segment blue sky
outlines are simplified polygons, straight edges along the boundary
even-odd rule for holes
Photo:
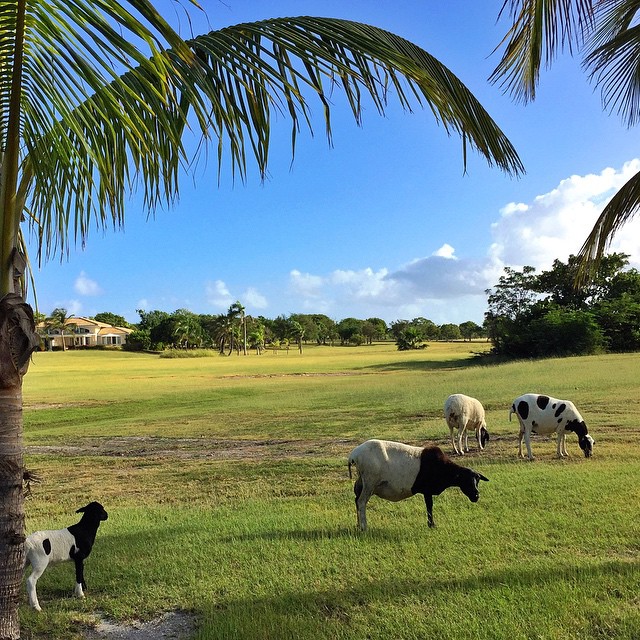
[[[373,24],[413,40],[446,65],[467,85],[514,144],[527,170],[522,178],[511,178],[470,153],[464,175],[461,141],[440,129],[428,111],[404,112],[393,103],[384,118],[369,106],[359,129],[338,96],[334,96],[333,148],[326,143],[320,104],[313,104],[315,132],[300,134],[295,161],[291,164],[288,124],[283,118],[275,127],[268,180],[262,183],[256,171],[250,172],[246,184],[231,181],[230,166],[223,166],[221,184],[217,184],[215,154],[191,176],[184,176],[178,205],[148,221],[136,195],[129,200],[124,231],[92,232],[84,249],[77,246],[63,262],[54,259],[35,271],[39,310],[47,314],[59,306],[80,317],[108,310],[136,323],[136,309],[173,311],[185,307],[197,313],[221,313],[239,299],[250,314],[271,317],[293,313],[325,313],[334,319],[380,317],[388,322],[422,316],[439,323],[482,322],[486,304],[485,289],[496,283],[505,266],[546,268],[578,251],[604,203],[640,166],[635,131],[626,129],[616,114],[603,113],[600,96],[589,83],[577,59],[564,55],[543,75],[536,102],[523,106],[486,81],[500,58],[492,53],[508,27],[496,19],[503,0],[437,2],[400,0],[306,1],[202,0],[208,19],[194,13],[194,32],[199,33],[236,23],[286,15],[334,16]],[[634,219],[616,238],[611,249],[629,253],[633,267],[640,267],[640,222]],[[176,25],[175,6],[167,0],[157,4]]]

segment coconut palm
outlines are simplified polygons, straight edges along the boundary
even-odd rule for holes
[[[264,176],[267,167],[272,116],[287,116],[291,123],[291,145],[293,154],[301,126],[311,126],[310,100],[317,100],[322,107],[326,134],[331,135],[329,92],[340,88],[357,123],[365,95],[382,114],[391,95],[406,109],[425,105],[445,131],[462,136],[464,156],[470,147],[509,174],[521,173],[522,164],[511,144],[471,93],[448,69],[422,49],[392,33],[353,22],[323,18],[286,18],[238,25],[184,40],[168,25],[149,0],[3,0],[0,15],[0,403],[0,639],[19,637],[17,606],[23,561],[24,516],[22,488],[24,469],[22,448],[21,391],[31,352],[38,346],[31,307],[25,301],[29,265],[23,232],[36,239],[39,261],[66,254],[71,243],[86,243],[90,228],[122,227],[127,193],[136,188],[142,193],[148,214],[176,200],[180,179],[194,159],[182,138],[186,127],[202,139],[199,151],[212,144],[218,168],[228,163],[234,175],[244,179],[248,165],[255,163]]]
[[[602,92],[604,109],[616,111],[629,127],[640,122],[640,31],[636,25],[640,6],[636,0],[505,0],[502,13],[509,12],[511,26],[503,41],[504,53],[490,79],[501,83],[515,98],[524,102],[534,101],[542,64],[548,67],[562,48],[580,51],[589,77]],[[579,252],[581,262],[578,281],[582,283],[595,275],[606,250],[616,232],[640,210],[640,172],[622,186],[603,210]]]
[[[45,319],[45,327],[59,332],[61,338],[62,350],[66,351],[65,331],[66,327],[73,328],[73,324],[68,321],[74,316],[68,313],[67,309],[63,308],[57,308],[52,311],[50,316]]]

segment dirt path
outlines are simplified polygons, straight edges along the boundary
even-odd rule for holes
[[[293,457],[331,455],[342,452],[351,445],[355,446],[357,442],[346,439],[311,440],[307,439],[268,439],[264,440],[246,439],[172,438],[145,436],[123,436],[106,438],[89,438],[79,439],[70,444],[60,445],[33,445],[25,447],[27,454],[34,455],[79,456],[104,456],[136,458],[208,459],[215,460],[250,459],[280,459],[284,457]]]
[[[194,616],[185,612],[169,612],[152,621],[146,623],[120,624],[113,623],[102,619],[95,629],[88,630],[83,636],[88,640],[187,640],[194,635],[196,628],[196,620]]]

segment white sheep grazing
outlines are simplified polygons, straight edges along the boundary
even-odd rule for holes
[[[455,453],[462,455],[469,451],[468,440],[468,434],[470,430],[474,430],[479,447],[481,451],[490,437],[486,427],[485,412],[483,407],[479,400],[463,394],[453,394],[448,397],[444,405],[444,416],[450,431],[451,443]],[[458,445],[453,435],[456,428]],[[463,437],[464,439],[464,450],[463,447]]]
[[[448,487],[459,487],[472,502],[477,502],[479,498],[478,484],[480,480],[489,481],[486,477],[468,468],[458,465],[446,456],[439,447],[418,447],[396,442],[373,439],[363,443],[352,450],[348,458],[349,477],[354,464],[359,472],[354,487],[358,526],[364,531],[367,527],[366,514],[366,505],[373,494],[390,501],[399,501],[421,492],[424,496],[429,527],[435,526],[433,518],[433,496],[441,494]]]
[[[588,434],[586,423],[572,401],[558,399],[544,395],[529,393],[518,397],[513,401],[509,416],[509,421],[514,412],[517,416],[520,424],[519,441],[519,455],[523,458],[522,442],[524,437],[529,460],[533,460],[530,441],[531,434],[549,435],[555,432],[557,436],[557,449],[556,453],[558,458],[568,455],[566,447],[566,434],[574,431],[578,437],[578,442],[586,457],[590,457],[593,452],[594,439]]]
[[[38,611],[41,611],[36,590],[37,581],[49,564],[71,560],[75,563],[76,582],[74,593],[77,597],[84,598],[83,587],[87,588],[84,579],[84,559],[88,557],[92,548],[100,522],[107,520],[108,515],[100,503],[92,502],[77,510],[76,513],[83,513],[81,520],[76,524],[64,529],[39,531],[28,536],[25,542],[25,569],[31,563],[32,570],[27,580],[27,589],[29,604]]]

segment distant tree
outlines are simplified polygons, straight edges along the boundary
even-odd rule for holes
[[[181,310],[173,315],[172,320],[172,335],[175,345],[185,349],[202,346],[203,336],[203,330],[198,318],[195,314],[185,310]]]
[[[296,321],[301,327],[303,332],[304,342],[310,342],[308,341],[318,342],[319,328],[315,321],[313,316],[309,314],[291,314],[289,318],[291,322]]]
[[[398,350],[402,351],[418,349],[423,349],[427,346],[424,342],[422,333],[418,327],[412,326],[411,324],[407,324],[402,328],[398,328],[395,334],[396,338],[395,342]]]
[[[125,327],[125,328],[130,326],[123,316],[111,313],[112,312],[102,312],[94,315],[94,320],[104,323],[109,324],[116,327]]]
[[[255,349],[257,355],[261,355],[264,350],[265,346],[265,329],[264,325],[256,323],[249,331],[248,338],[250,346]]]
[[[472,321],[467,321],[460,324],[459,327],[460,332],[464,340],[468,340],[470,341],[474,338],[482,336],[485,331],[483,327],[479,325]]]
[[[367,340],[370,345],[375,340],[382,340],[387,337],[388,327],[385,321],[380,318],[372,317],[365,320],[365,323],[363,327],[363,334]]]
[[[247,338],[246,315],[245,307],[238,300],[229,307],[227,314],[231,320],[234,327],[239,323],[239,327],[234,332],[238,339],[236,343],[242,342],[243,355],[247,355]],[[238,348],[238,354],[239,352],[239,346]]]
[[[589,284],[578,291],[574,288],[575,277],[580,265],[577,256],[570,256],[566,264],[556,259],[551,269],[536,276],[510,270],[500,283],[508,281],[515,286],[511,290],[506,286],[489,296],[490,307],[486,317],[494,352],[514,357],[537,357],[555,355],[579,355],[609,350],[622,351],[640,349],[640,275],[636,270],[628,269],[628,257],[624,254],[613,254],[603,257]],[[527,302],[519,306],[516,314],[508,303],[509,298]]]
[[[458,325],[452,323],[448,323],[439,326],[439,339],[441,340],[450,341],[459,340],[462,338],[462,334]]]
[[[123,349],[129,351],[142,351],[151,350],[152,346],[150,332],[148,329],[134,329],[127,337],[126,343],[123,345]]]
[[[362,336],[362,329],[365,321],[350,317],[351,318],[346,318],[338,322],[336,329],[342,345],[350,344],[356,335]]]
[[[411,325],[417,328],[420,332],[424,340],[437,340],[440,336],[440,331],[438,326],[432,321],[423,317],[418,317],[411,320]]]
[[[302,324],[297,321],[293,319],[289,319],[289,332],[287,337],[294,340],[297,344],[299,353],[302,354],[303,352],[303,340],[305,333],[305,329]]]
[[[67,329],[72,328],[74,325],[68,322],[73,316],[73,314],[69,314],[66,308],[57,308],[52,311],[50,316],[45,319],[45,326],[47,330],[52,330],[57,331],[60,333],[62,345],[62,350],[66,352],[66,339]]]
[[[338,337],[337,330],[337,325],[335,321],[323,314],[312,314],[311,317],[316,327],[317,335],[316,342],[323,345],[332,344],[334,340]]]

